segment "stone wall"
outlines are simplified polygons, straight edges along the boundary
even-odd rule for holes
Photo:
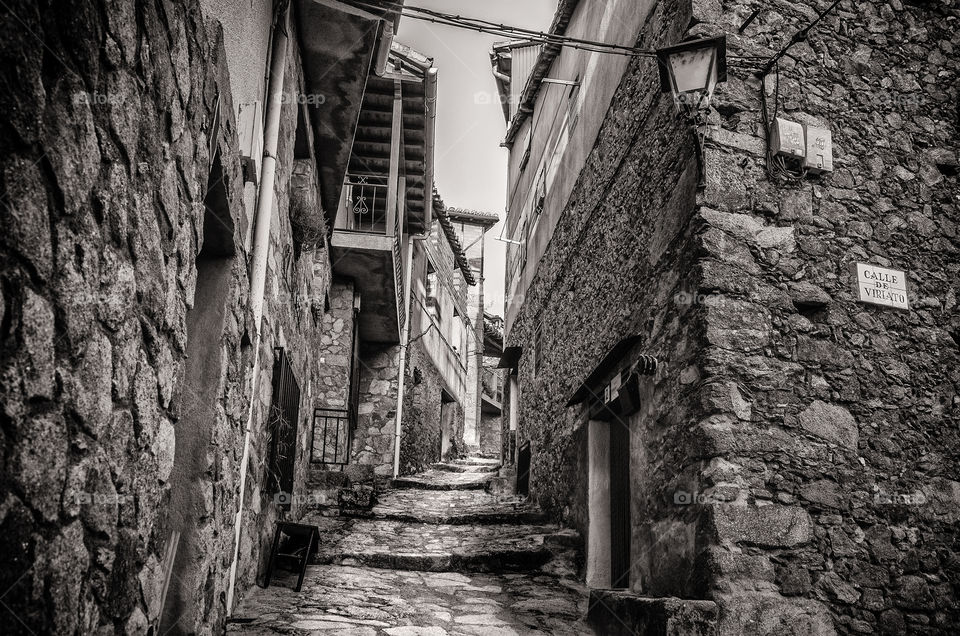
[[[789,185],[766,180],[757,132],[759,83],[744,70],[735,72],[719,97],[708,144],[708,185],[699,202],[707,254],[701,261],[696,302],[703,293],[708,344],[696,373],[719,380],[724,388],[706,400],[716,424],[701,425],[703,446],[723,452],[725,461],[710,460],[716,470],[703,471],[699,489],[735,494],[757,508],[738,519],[716,510],[712,525],[721,544],[748,555],[731,571],[721,570],[717,583],[725,623],[731,630],[772,606],[769,597],[739,593],[727,583],[748,571],[759,586],[804,602],[815,599],[825,603],[840,633],[952,633],[960,622],[960,561],[955,540],[960,520],[960,464],[960,419],[957,291],[960,255],[957,165],[958,121],[956,116],[960,11],[955,4],[878,1],[842,5],[803,41],[792,48],[780,67],[780,113],[787,118],[833,130],[835,173]],[[912,287],[911,310],[905,312],[858,303],[849,267],[856,261],[906,270]],[[811,7],[798,1],[761,16],[730,52],[762,55],[779,46],[783,32],[794,32],[813,18]],[[702,29],[730,31],[746,4],[719,12],[701,11]],[[775,529],[781,534],[763,548],[748,533],[768,534]],[[776,74],[767,79],[768,100],[776,94]]]
[[[661,362],[657,375],[643,383],[644,407],[630,419],[635,592],[717,600],[722,633],[770,633],[792,629],[824,633],[949,633],[960,621],[957,604],[960,564],[955,543],[960,505],[958,417],[957,206],[957,10],[940,3],[909,4],[895,1],[842,5],[781,61],[780,114],[792,120],[825,125],[833,131],[835,173],[790,184],[770,180],[765,172],[759,110],[760,84],[751,70],[731,60],[729,81],[717,92],[707,131],[706,189],[695,197],[696,166],[691,135],[658,90],[655,64],[636,59],[626,73],[506,344],[521,344],[520,439],[533,439],[532,489],[550,512],[586,530],[583,415],[562,405],[612,344],[628,334],[643,336],[635,351],[655,355]],[[728,55],[772,55],[792,32],[816,17],[811,5],[783,2],[761,13],[742,36],[733,36],[752,9],[747,3],[658,3],[638,43],[648,48],[692,34],[728,33]],[[857,303],[848,266],[857,260],[907,270],[914,290],[909,313]],[[533,371],[534,333],[539,325],[544,355],[538,374]],[[771,109],[776,90],[771,76],[766,85]]]
[[[215,34],[206,33],[195,3],[169,3],[161,13],[155,4],[96,6],[82,1],[63,11],[20,2],[8,7],[5,21],[12,36],[3,43],[3,145],[2,332],[2,410],[4,498],[0,520],[4,553],[11,557],[3,569],[4,604],[20,618],[4,617],[8,629],[36,633],[111,632],[136,634],[159,615],[160,562],[167,537],[159,525],[173,459],[186,337],[186,313],[192,303],[208,173],[212,167],[207,138],[218,91],[229,106],[222,47]],[[224,502],[213,514],[214,522],[229,524],[235,504],[238,437],[246,411],[240,336],[245,326],[246,278],[242,260],[233,269],[222,342],[224,398],[219,406],[213,441],[224,449],[216,464],[221,476],[212,494]],[[225,193],[238,246],[246,223],[239,200],[240,179],[230,107],[224,107],[219,138]],[[233,545],[230,534],[209,539],[218,550]],[[222,625],[222,611],[211,610],[211,626]],[[216,598],[224,587],[220,578],[209,589]],[[218,599],[200,596],[209,609]]]
[[[355,317],[355,294],[353,282],[337,280],[331,285],[329,296],[329,310],[324,313],[322,330],[320,355],[323,359],[323,374],[320,378],[316,406],[321,408],[340,409],[347,409],[349,401],[350,377],[352,365],[354,325]]]
[[[500,457],[501,440],[501,419],[500,415],[485,413],[481,413],[479,437],[479,449],[481,454],[490,457]]]
[[[422,340],[410,344],[405,379],[404,409],[402,425],[400,454],[400,474],[405,475],[412,474],[427,469],[429,465],[440,460],[441,438],[440,420],[441,416],[441,394],[444,385],[443,380],[424,349]]]
[[[254,389],[253,428],[238,568],[238,587],[241,592],[254,584],[265,572],[277,519],[298,519],[306,499],[313,409],[323,380],[329,372],[320,347],[325,332],[324,301],[331,284],[329,254],[324,245],[306,248],[297,244],[291,221],[291,203],[303,195],[291,187],[295,167],[294,154],[298,120],[295,99],[284,103],[281,115],[275,195],[276,207],[271,232],[262,332],[259,383]],[[282,347],[291,362],[300,391],[294,485],[292,509],[285,511],[278,506],[276,489],[269,486],[268,462],[273,431],[267,425],[273,390],[273,372],[277,350]],[[284,89],[287,95],[303,94],[303,74],[299,54],[288,55]],[[308,127],[299,133],[307,136],[309,148],[313,148],[312,134]],[[315,174],[312,178],[315,189],[320,190]],[[298,176],[298,186],[302,189],[302,176]],[[319,200],[319,193],[309,198]],[[322,210],[315,208],[316,214],[323,214]]]
[[[222,331],[211,335],[214,374],[204,388],[215,395],[205,451],[197,456],[209,477],[199,484],[204,510],[196,529],[197,563],[183,590],[190,607],[184,627],[202,633],[222,633],[239,482],[238,473],[251,395],[256,398],[238,582],[239,594],[255,580],[273,522],[281,513],[264,487],[269,439],[264,412],[270,404],[274,346],[283,346],[291,356],[302,393],[297,482],[303,482],[308,412],[317,360],[309,354],[319,335],[318,315],[312,310],[330,278],[324,249],[292,258],[287,192],[296,114],[294,104],[284,108],[274,229],[258,386],[250,391],[253,325],[248,312],[247,254],[244,245],[252,211],[244,209],[234,113],[219,34],[208,30],[195,2],[103,6],[80,2],[66,10],[40,9],[28,3],[7,8],[11,36],[4,44],[2,124],[3,223],[0,325],[3,462],[2,549],[13,558],[3,569],[4,603],[22,622],[5,617],[7,628],[35,633],[144,633],[160,619],[164,556],[172,527],[167,510],[178,439],[196,388],[184,384],[188,311],[196,304],[197,251],[216,240],[228,260]],[[288,89],[295,91],[302,81],[297,55],[291,57]],[[208,140],[218,95],[221,118],[217,139]],[[218,166],[210,155],[210,145],[219,152]]]
[[[361,343],[359,356],[361,364],[358,415],[357,427],[354,434],[352,462],[373,467],[374,476],[385,480],[392,475],[394,459],[395,420],[397,403],[400,346],[369,343]]]

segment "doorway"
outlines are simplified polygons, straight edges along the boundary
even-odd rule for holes
[[[213,425],[217,417],[215,406],[220,397],[221,373],[221,343],[228,293],[230,288],[234,253],[234,226],[229,211],[218,153],[209,176],[204,216],[202,246],[196,258],[197,276],[193,306],[186,315],[187,339],[184,379],[180,390],[179,419],[175,424],[175,446],[174,463],[170,478],[170,499],[167,511],[169,535],[164,566],[165,576],[160,631],[165,634],[188,634],[195,633],[201,586],[206,582],[206,574],[201,569],[206,556],[199,548],[199,528],[212,511],[206,509],[204,493],[213,472],[210,466]]]
[[[630,579],[631,504],[630,497],[630,430],[626,421],[615,419],[610,425],[610,479],[610,540],[611,588],[630,588]]]
[[[631,503],[630,498],[630,429],[626,422],[614,418],[612,422],[596,420],[589,420],[587,434],[588,484],[587,583],[592,588],[630,588]]]
[[[447,459],[451,449],[453,437],[453,422],[455,415],[455,408],[456,404],[452,397],[444,391],[441,391],[440,426],[440,460],[443,461]]]

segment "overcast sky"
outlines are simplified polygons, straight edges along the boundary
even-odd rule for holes
[[[493,213],[503,218],[505,211],[506,165],[507,150],[500,147],[506,128],[491,71],[489,53],[492,43],[504,38],[417,20],[408,15],[401,19],[397,40],[432,58],[438,70],[437,142],[435,158],[437,188],[447,206]],[[405,5],[422,7],[544,31],[549,28],[558,0],[408,0]],[[484,294],[488,311],[502,315],[505,244],[493,238],[500,235],[501,227],[499,223],[487,234]]]

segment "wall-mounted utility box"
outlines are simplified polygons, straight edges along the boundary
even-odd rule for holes
[[[832,138],[830,130],[812,126],[804,126],[805,142],[805,154],[804,167],[813,173],[833,172],[832,157]]]
[[[781,155],[786,157],[803,158],[805,154],[804,130],[801,124],[778,117],[773,120],[771,125],[770,140],[771,152],[775,155]]]

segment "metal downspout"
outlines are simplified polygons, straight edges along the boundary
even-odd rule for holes
[[[395,419],[394,457],[393,468],[393,479],[397,478],[399,474],[400,447],[402,424],[403,404],[405,389],[405,371],[410,341],[410,329],[412,321],[411,298],[411,283],[414,241],[421,240],[426,237],[417,237],[411,236],[408,242],[404,276],[405,281],[404,292],[405,320],[401,336],[401,346],[398,373],[398,400]]]
[[[424,87],[426,107],[426,120],[424,140],[425,147],[424,152],[425,161],[424,174],[424,232],[428,234],[432,221],[435,151],[436,123],[437,79],[437,68],[433,67],[426,70]]]
[[[255,331],[253,342],[253,367],[250,402],[239,471],[240,481],[238,503],[234,531],[234,545],[226,603],[228,616],[232,614],[235,589],[246,484],[246,478],[250,455],[250,443],[254,412],[255,394],[259,378],[260,347],[262,339],[261,326],[263,311],[272,217],[280,122],[283,101],[283,88],[289,41],[289,1],[275,24],[270,69],[270,80],[263,148],[263,158],[255,220],[250,291],[250,303]]]

